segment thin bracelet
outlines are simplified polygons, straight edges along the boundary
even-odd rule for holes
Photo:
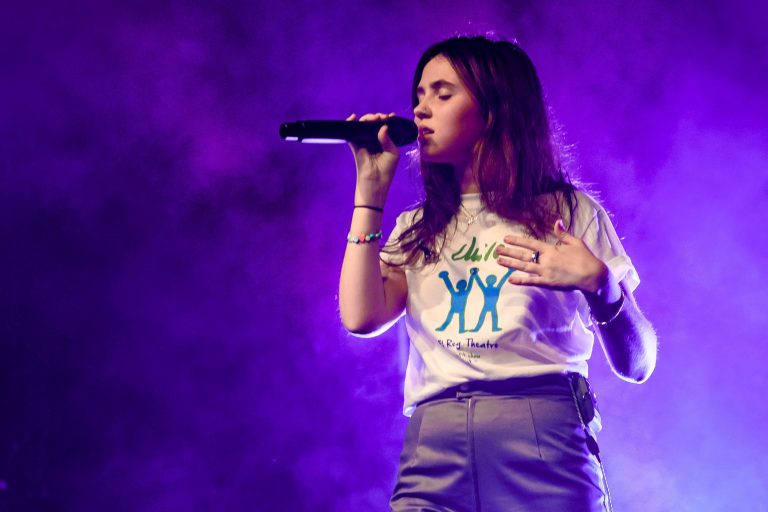
[[[383,208],[378,207],[369,205],[354,205],[354,208],[363,208],[368,209],[379,212],[379,213],[383,213]]]
[[[607,325],[615,320],[619,315],[622,311],[624,306],[625,300],[625,296],[623,290],[622,290],[620,299],[621,303],[617,311],[613,314],[611,318],[605,321],[596,320],[598,319],[593,315],[591,316],[593,323],[599,326],[603,326]]]

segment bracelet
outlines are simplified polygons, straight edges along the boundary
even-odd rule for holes
[[[603,321],[597,320],[594,315],[590,315],[592,319],[593,323],[599,326],[603,326],[607,325],[615,320],[619,315],[622,311],[624,306],[625,300],[625,295],[622,289],[620,300],[620,305],[616,311],[610,319]]]
[[[369,234],[361,233],[357,236],[351,233],[348,234],[347,239],[347,243],[358,244],[370,243],[374,241],[382,238],[383,234],[382,230],[377,231],[379,232]]]
[[[381,213],[383,213],[383,208],[378,207],[369,205],[354,205],[354,208],[363,208],[372,210]]]

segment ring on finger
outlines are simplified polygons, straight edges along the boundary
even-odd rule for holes
[[[537,263],[539,262],[540,250],[539,252],[538,250],[533,252],[530,258],[530,262],[538,264]]]

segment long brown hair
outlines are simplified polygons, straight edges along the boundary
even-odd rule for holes
[[[456,36],[433,45],[424,52],[416,67],[411,91],[413,108],[419,104],[416,91],[425,67],[434,57],[441,56],[449,61],[479,107],[486,124],[484,133],[475,148],[473,171],[481,192],[483,202],[489,210],[506,219],[523,224],[531,236],[541,239],[551,231],[555,220],[569,210],[564,220],[569,224],[576,208],[575,187],[562,166],[563,159],[560,145],[556,143],[538,75],[530,58],[515,42],[492,40],[484,36]],[[400,251],[405,254],[404,264],[413,264],[422,257],[427,261],[435,260],[445,239],[445,230],[460,207],[460,185],[450,165],[419,161],[425,196],[420,205],[423,214],[396,240]]]

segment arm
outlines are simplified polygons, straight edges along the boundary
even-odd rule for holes
[[[407,284],[405,274],[402,269],[388,265],[380,260],[378,243],[369,244],[348,244],[346,250],[342,266],[339,288],[339,308],[343,325],[350,333],[361,336],[374,336],[387,328],[400,317],[404,309],[407,295]],[[380,214],[369,210],[356,209],[352,221],[352,233],[362,232],[367,233],[379,231],[381,222]]]
[[[451,282],[447,275],[449,275],[447,271],[442,271],[439,273],[439,277],[443,280],[451,295],[455,295],[456,291],[453,287]]]
[[[360,336],[375,335],[391,325],[403,312],[407,295],[407,286],[404,272],[399,268],[390,266],[380,261],[378,243],[347,244],[341,271],[339,286],[339,307],[342,323],[349,332]],[[384,151],[372,154],[368,150],[351,145],[355,158],[357,170],[357,183],[355,193],[355,204],[383,207],[399,156],[399,151],[389,138],[385,126],[378,135]],[[350,229],[350,233],[374,233],[381,229],[381,213],[367,209],[354,209]],[[362,116],[361,121],[383,119],[388,117],[382,114],[372,115]],[[354,114],[347,119],[354,120]]]
[[[656,364],[657,350],[657,337],[652,326],[639,309],[632,293],[618,282],[605,264],[591,278],[595,284],[595,292],[582,290],[591,310],[593,318],[599,321],[607,321],[604,325],[596,321],[592,323],[601,342],[607,358],[614,372],[625,380],[640,383],[645,382],[653,372]]]
[[[512,274],[515,270],[514,268],[509,268],[508,270],[501,279],[498,286],[499,288],[504,285],[502,284],[505,282],[510,278]]]

